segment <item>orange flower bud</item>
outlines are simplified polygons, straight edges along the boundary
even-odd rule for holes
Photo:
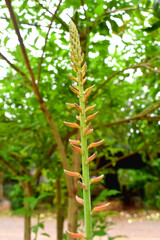
[[[77,66],[73,63],[74,64],[70,64],[70,65],[75,72],[78,72]]]
[[[69,78],[74,81],[78,82],[78,79],[73,76],[69,75],[68,76]]]
[[[87,78],[86,76],[83,80],[83,84],[86,82]]]
[[[104,142],[104,139],[98,142],[92,143],[88,146],[87,150],[88,149],[99,146]]]
[[[66,233],[69,237],[79,239],[84,239],[86,238],[82,235],[84,234],[75,233],[68,231],[66,231]]]
[[[85,163],[87,164],[94,160],[95,159],[97,155],[97,150],[94,154],[89,157],[87,162]]]
[[[82,67],[82,75],[84,79],[85,74],[86,76],[87,66],[86,61]]]
[[[82,113],[82,109],[79,105],[75,103],[75,108],[81,113]]]
[[[87,93],[95,87],[95,84],[90,87],[86,89],[85,88],[85,93]]]
[[[87,190],[86,185],[83,183],[79,181],[78,180],[78,184],[81,189]]]
[[[81,204],[84,205],[84,200],[80,198],[76,195],[76,201]]]
[[[86,100],[90,95],[92,92],[92,88],[89,92],[84,95],[84,103]]]
[[[89,129],[87,133],[85,134],[87,135],[91,134],[93,131],[93,129]]]
[[[93,114],[88,116],[86,120],[87,120],[87,121],[92,119],[97,116],[98,112],[97,110],[97,112]]]
[[[80,96],[79,91],[78,91],[71,86],[69,86],[72,92],[73,91],[76,95]]]
[[[76,123],[64,122],[64,124],[70,127],[75,128],[80,128],[80,126]]]
[[[85,136],[89,129],[91,125],[91,124],[90,122],[84,130],[83,135]]]
[[[64,169],[65,174],[69,176],[77,177],[82,179],[82,177],[80,173],[76,172],[72,172]]]
[[[71,85],[76,89],[79,90],[78,86],[74,84]]]
[[[76,145],[80,145],[82,143],[78,140],[73,140],[69,139],[69,142],[72,144]]]
[[[87,107],[85,111],[86,111],[86,112],[95,108],[96,107],[96,103],[95,105],[88,107]]]
[[[106,210],[107,206],[111,203],[107,203],[107,204],[100,206],[94,208],[90,214],[91,215],[92,215],[96,212],[102,211]]]
[[[71,107],[74,108],[75,108],[75,104],[73,103],[74,104],[70,103],[66,103],[66,105]]]
[[[90,180],[90,184],[97,182],[103,179],[104,175],[100,175],[99,177],[94,177]]]
[[[72,149],[82,154],[84,153],[82,152],[81,148],[78,147],[72,144],[71,145]]]

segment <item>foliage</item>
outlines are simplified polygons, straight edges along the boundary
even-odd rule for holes
[[[6,171],[11,173],[10,178],[17,177],[18,182],[30,180],[34,189],[41,173],[43,167],[54,176],[63,163],[56,139],[49,121],[54,121],[63,144],[67,158],[67,163],[71,166],[72,156],[71,148],[67,148],[68,139],[76,132],[67,130],[63,124],[63,120],[73,121],[74,109],[71,110],[64,104],[72,99],[72,93],[66,90],[71,81],[66,77],[70,70],[68,55],[68,25],[71,17],[77,26],[88,66],[88,88],[96,82],[96,88],[90,98],[90,103],[96,103],[96,107],[99,111],[99,117],[93,121],[97,133],[92,135],[91,140],[105,138],[105,145],[101,147],[101,156],[105,156],[115,164],[119,158],[116,154],[116,150],[121,149],[124,155],[139,152],[147,166],[144,177],[143,170],[129,172],[132,178],[129,188],[138,183],[143,183],[149,179],[160,176],[160,167],[158,162],[160,141],[159,134],[159,95],[160,53],[159,46],[160,36],[159,32],[160,22],[160,5],[158,0],[111,1],[99,0],[95,1],[87,0],[83,6],[83,1],[62,1],[57,8],[57,1],[51,0],[43,1],[31,0],[27,1],[15,0],[11,1],[26,50],[41,99],[38,98],[31,82],[31,77],[28,69],[10,17],[6,3],[10,1],[1,0],[0,5],[0,21],[1,25],[0,36],[1,51],[0,68],[1,72],[0,89],[0,105],[1,109],[0,116],[0,163]],[[37,179],[33,178],[33,173],[39,173]],[[96,161],[92,166],[92,170],[96,170]],[[46,114],[46,107],[50,114],[47,119]],[[111,157],[108,151],[112,153]]]

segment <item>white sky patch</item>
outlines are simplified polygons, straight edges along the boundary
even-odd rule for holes
[[[99,52],[93,53],[94,52],[89,52],[88,55],[90,58],[95,58],[99,56]]]
[[[69,25],[70,20],[71,22],[71,18],[73,15],[73,7],[69,7],[71,8],[64,9],[62,13],[61,13],[59,17],[67,24]]]

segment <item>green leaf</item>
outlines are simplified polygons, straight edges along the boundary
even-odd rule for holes
[[[98,5],[95,9],[95,13],[98,17],[102,15],[104,11],[103,4]]]
[[[27,212],[27,209],[23,208],[20,208],[16,210],[12,213],[15,215],[23,215],[27,214],[28,210]]]

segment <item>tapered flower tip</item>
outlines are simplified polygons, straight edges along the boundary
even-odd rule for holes
[[[81,204],[84,205],[84,200],[79,197],[76,195],[76,201]]]
[[[103,140],[96,142],[90,144],[87,149],[88,149],[99,146],[104,142],[104,138]]]
[[[69,237],[79,239],[85,239],[84,235],[80,233],[75,233],[68,231],[66,231],[66,233]]]
[[[99,177],[94,177],[90,180],[90,184],[97,182],[98,182],[103,179],[104,175],[100,175]]]
[[[80,128],[80,127],[77,123],[65,122],[66,121],[62,122],[67,126],[74,128]]]
[[[72,172],[64,169],[65,174],[70,176],[77,177],[82,179],[82,177],[80,173],[76,172]]]
[[[87,185],[83,183],[79,181],[78,181],[78,184],[81,189],[87,190],[86,186]]]
[[[100,206],[94,208],[90,214],[91,215],[92,215],[96,212],[102,211],[106,210],[108,206],[110,203],[107,203],[107,204]]]

